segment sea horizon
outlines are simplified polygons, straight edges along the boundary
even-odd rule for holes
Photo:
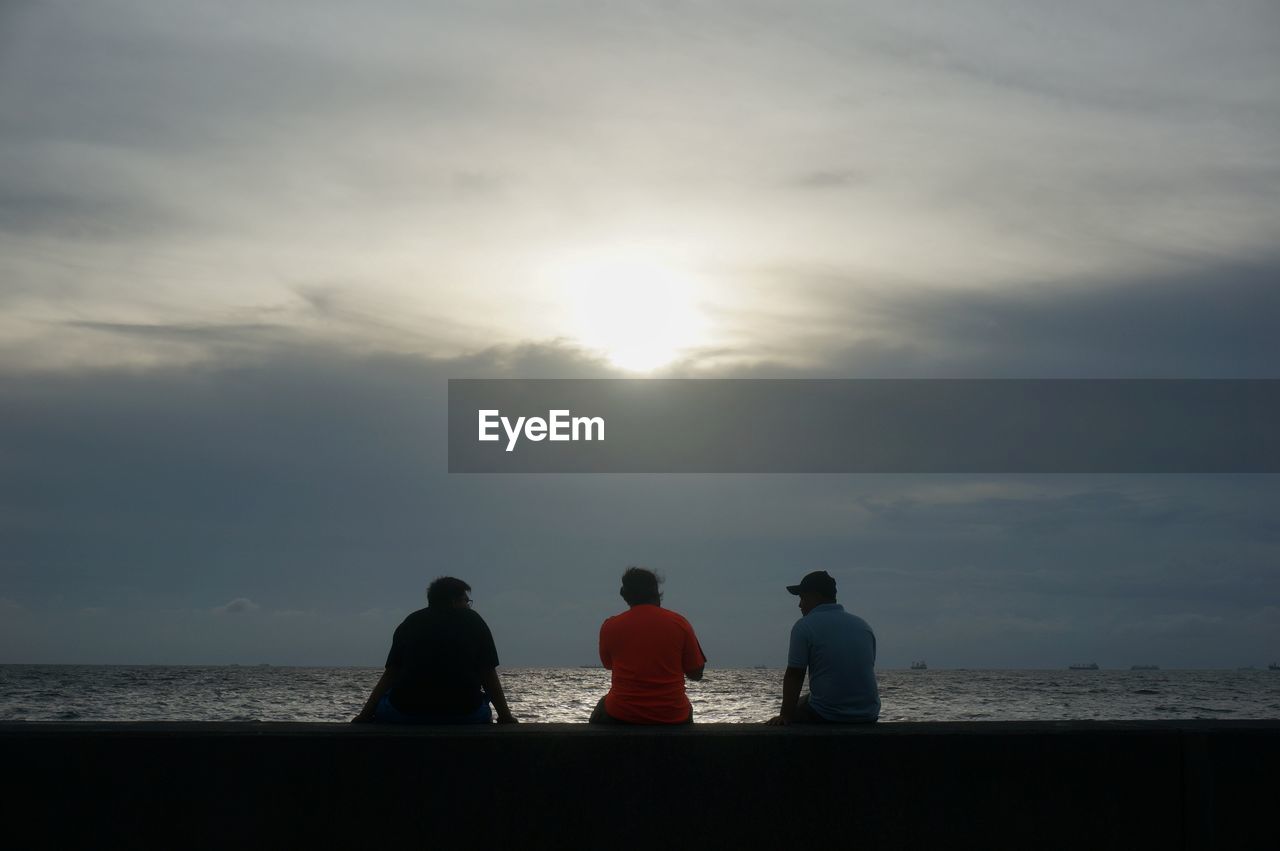
[[[0,663],[0,721],[348,721],[360,710],[381,668],[361,666],[306,666],[232,663],[223,665],[137,665]],[[1239,669],[1076,670],[1067,669],[931,668],[925,671],[884,667],[877,670],[883,721],[1280,719],[1280,674],[1256,667]],[[500,667],[500,675],[513,712],[523,722],[585,722],[598,699],[609,689],[609,671],[597,666]],[[686,684],[696,722],[760,723],[775,715],[781,698],[781,667],[709,668],[703,681]]]

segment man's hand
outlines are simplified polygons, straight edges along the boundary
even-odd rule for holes
[[[806,673],[806,669],[802,667],[793,667],[789,665],[784,673],[783,694],[780,710],[778,716],[766,723],[776,726],[785,726],[790,724],[796,710],[801,690]]]
[[[388,666],[384,670],[361,711],[352,719],[352,723],[370,723],[374,721],[378,705],[390,689],[392,684],[396,679],[400,670],[394,666]]]
[[[497,714],[496,724],[511,724],[518,723],[517,719],[513,716],[507,703],[503,689],[495,668],[490,668],[482,675],[482,683],[484,690]]]

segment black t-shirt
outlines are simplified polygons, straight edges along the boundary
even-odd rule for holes
[[[449,607],[428,607],[410,614],[395,631],[392,646],[386,661],[386,668],[397,668],[399,672],[391,687],[390,702],[400,712],[426,714],[467,714],[478,708],[483,700],[482,676],[499,663],[491,632],[479,614],[469,609]]]

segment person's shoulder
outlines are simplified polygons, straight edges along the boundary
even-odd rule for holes
[[[479,613],[471,609],[457,609],[456,611],[461,621],[470,625],[487,628],[487,623]]]
[[[672,610],[658,607],[656,610],[661,613],[661,617],[691,628],[690,622],[681,614]]]
[[[869,632],[872,631],[871,627],[865,619],[857,615],[847,611],[843,611],[843,619],[850,627],[865,630]]]
[[[409,614],[401,621],[401,626],[410,625],[421,621],[430,616],[431,609],[424,607]]]

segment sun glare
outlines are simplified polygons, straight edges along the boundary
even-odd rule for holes
[[[601,352],[615,367],[634,372],[649,372],[671,363],[687,350],[705,342],[705,322],[697,307],[697,280],[665,264],[621,253],[573,259],[554,273],[563,289],[570,335],[583,346]]]

